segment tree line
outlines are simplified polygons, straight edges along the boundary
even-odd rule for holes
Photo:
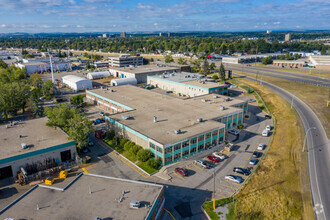
[[[120,38],[78,38],[78,37],[66,39],[53,37],[35,38],[24,37],[16,38],[0,37],[0,47],[5,48],[30,48],[37,49],[42,52],[47,51],[49,47],[55,50],[66,50],[70,49],[91,51],[94,50],[106,52],[123,52],[127,53],[131,52],[136,53],[154,53],[168,51],[179,52],[188,54],[192,53],[196,54],[201,53],[232,54],[236,52],[254,54],[258,52],[265,53],[275,52],[284,50],[297,51],[325,50],[329,47],[324,45],[324,43],[320,41],[296,41],[280,43],[278,40],[273,40],[271,43],[262,38],[255,40],[215,37],[196,37],[192,36],[178,37],[173,37],[137,36],[138,37]]]

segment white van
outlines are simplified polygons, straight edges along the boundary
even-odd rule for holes
[[[269,131],[265,129],[264,131],[263,129],[262,136],[268,137]]]

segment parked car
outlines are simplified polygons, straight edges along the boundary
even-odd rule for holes
[[[268,137],[269,132],[267,130],[263,130],[262,135],[263,136]]]
[[[94,146],[94,145],[93,141],[89,140],[88,145],[88,146],[92,146],[90,147]]]
[[[100,124],[101,122],[101,120],[99,119],[97,119],[95,120],[97,124]]]
[[[258,163],[258,159],[254,158],[251,158],[249,162],[249,164],[254,165],[256,165]]]
[[[102,112],[99,112],[100,117],[101,116],[105,116],[105,113],[101,111]]]
[[[254,99],[249,99],[248,102],[256,102],[256,100]]]
[[[265,115],[266,120],[267,119],[271,119],[272,117],[269,115]]]
[[[270,125],[266,125],[266,129],[264,130],[271,131],[271,126]]]
[[[250,171],[247,169],[246,169],[239,167],[234,167],[233,170],[233,172],[241,174],[246,176],[250,175]]]
[[[264,144],[259,144],[257,148],[257,150],[264,150],[265,146]]]
[[[232,175],[227,175],[226,174],[225,179],[236,183],[241,183],[245,180],[244,179],[238,176]]]
[[[223,154],[218,152],[214,152],[212,155],[216,157],[221,159],[222,160],[223,160],[227,157]]]
[[[183,176],[187,176],[188,174],[187,170],[183,168],[175,168],[175,172]]]
[[[232,84],[228,82],[224,82],[224,84],[229,85],[230,85]]]
[[[237,130],[233,129],[231,130],[229,130],[228,133],[236,135],[238,135],[239,132]]]
[[[209,166],[206,161],[202,160],[195,160],[194,163],[204,168],[204,169],[208,169],[209,167]]]
[[[255,151],[254,150],[252,157],[257,158],[258,158],[263,154],[261,152]]]
[[[209,160],[217,163],[218,162],[220,162],[220,158],[218,158],[212,155],[211,155],[207,157]]]

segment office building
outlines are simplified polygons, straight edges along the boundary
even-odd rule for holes
[[[122,32],[120,35],[120,37],[121,37],[125,38],[126,36],[126,32]]]
[[[291,34],[289,33],[287,34],[285,34],[285,41],[287,42],[291,40]]]
[[[118,57],[108,57],[109,61],[109,66],[114,67],[123,67],[134,66],[138,66],[143,65],[143,57],[139,56],[131,56],[128,54],[122,54]]]

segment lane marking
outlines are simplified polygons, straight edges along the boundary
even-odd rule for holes
[[[232,184],[239,186],[241,186],[241,184],[236,183],[225,180],[223,181],[225,181]]]
[[[222,191],[220,192],[224,192],[230,194],[228,195],[232,195],[234,192],[230,192],[222,189],[218,189]]]
[[[174,173],[174,174],[183,180],[186,180],[184,178],[175,172]]]
[[[219,184],[226,187],[231,188],[235,190],[238,190],[234,187],[223,184]]]

